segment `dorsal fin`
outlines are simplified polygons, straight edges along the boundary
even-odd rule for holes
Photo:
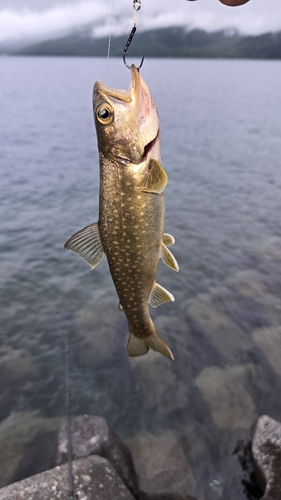
[[[98,223],[96,222],[84,228],[73,235],[65,244],[65,248],[69,249],[77,254],[88,263],[91,267],[92,270],[98,265],[101,260],[104,253],[100,237],[99,228]]]
[[[167,175],[165,171],[158,161],[151,159],[144,174],[143,175],[142,179],[136,187],[143,192],[148,192],[160,194],[163,192],[166,186],[168,179]]]

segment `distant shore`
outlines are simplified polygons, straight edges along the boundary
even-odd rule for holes
[[[227,58],[264,59],[277,60],[281,59],[281,32],[261,34],[256,36],[242,35],[234,30],[223,30],[210,33],[197,29],[188,31],[180,26],[139,32],[129,50],[129,56],[140,56],[144,53],[146,57],[187,58]],[[91,34],[91,29],[86,29],[58,38],[18,47],[0,46],[0,55],[60,56],[65,56],[102,57],[107,56],[108,44],[108,38],[94,38]],[[111,56],[121,56],[127,37],[123,35],[111,37]]]

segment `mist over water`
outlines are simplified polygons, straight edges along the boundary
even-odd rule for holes
[[[153,354],[136,360],[128,359],[126,353],[127,325],[124,315],[118,309],[118,300],[105,260],[92,272],[81,259],[63,248],[66,240],[75,232],[98,219],[99,166],[92,108],[92,87],[97,78],[114,87],[128,88],[130,75],[121,60],[111,59],[107,68],[106,59],[46,58],[0,58],[0,173],[1,177],[0,288],[1,317],[0,328],[0,421],[12,413],[38,410],[48,418],[64,415],[65,379],[64,358],[65,334],[70,338],[70,372],[73,414],[90,413],[104,416],[122,437],[131,439],[139,432],[147,431],[159,436],[172,432],[181,444],[196,481],[194,494],[208,500],[226,497],[230,500],[248,498],[239,478],[241,472],[237,457],[232,453],[238,441],[249,442],[251,426],[259,415],[266,413],[281,420],[280,376],[272,355],[272,345],[280,351],[281,293],[281,178],[280,174],[281,138],[280,108],[281,66],[279,61],[173,60],[145,60],[142,75],[148,84],[160,114],[162,163],[169,177],[166,193],[166,231],[176,238],[173,252],[180,266],[180,273],[174,273],[160,262],[157,281],[174,294],[176,301],[151,312],[159,331],[174,353],[175,363]],[[219,395],[213,387],[221,388],[220,398],[227,402],[221,413],[210,404]],[[235,391],[241,407],[232,409],[231,394]]]

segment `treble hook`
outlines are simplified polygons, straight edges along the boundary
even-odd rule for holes
[[[124,48],[123,53],[123,61],[125,66],[129,69],[132,67],[128,65],[126,61],[126,53],[131,43],[137,28],[136,29],[138,11],[140,10],[141,6],[141,0],[133,0],[133,7],[135,11],[135,20],[134,25],[129,36]],[[143,55],[139,66],[137,69],[139,70],[142,66],[144,59],[144,55]]]

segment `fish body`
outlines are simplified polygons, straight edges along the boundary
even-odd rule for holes
[[[160,162],[159,116],[149,90],[136,67],[131,65],[131,85],[128,91],[117,90],[97,82],[94,87],[93,104],[97,134],[100,162],[100,189],[99,220],[75,234],[64,246],[77,253],[89,263],[92,268],[96,267],[105,253],[120,302],[119,307],[125,312],[129,326],[128,355],[135,356],[144,354],[151,348],[173,359],[171,351],[158,334],[149,313],[149,303],[154,307],[174,299],[173,295],[155,282],[160,256],[168,266],[177,271],[179,266],[167,246],[174,243],[173,237],[164,233],[164,224],[165,208],[164,192],[167,182],[167,176]]]

